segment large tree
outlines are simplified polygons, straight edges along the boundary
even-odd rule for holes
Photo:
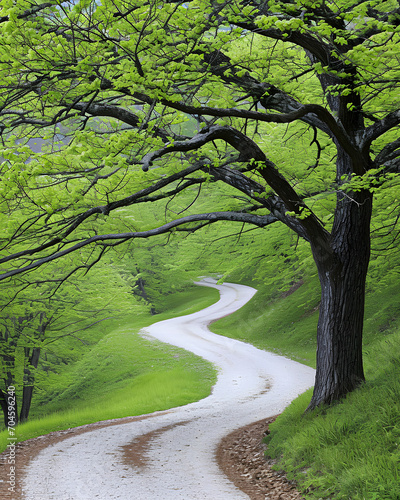
[[[362,338],[365,284],[370,252],[370,230],[373,190],[393,187],[400,166],[399,111],[400,93],[399,45],[400,11],[397,1],[380,2],[358,0],[322,1],[126,0],[17,1],[1,0],[0,123],[4,147],[2,153],[3,259],[1,280],[20,277],[75,251],[87,265],[100,257],[105,248],[130,240],[179,230],[194,231],[217,221],[233,221],[262,228],[280,221],[310,244],[321,284],[316,383],[310,408],[337,400],[363,382]],[[225,198],[224,209],[195,213],[196,200],[218,183],[228,184],[230,196]],[[158,219],[147,225],[133,217],[127,206],[168,200]],[[186,191],[192,193],[193,203],[179,206],[179,195]]]

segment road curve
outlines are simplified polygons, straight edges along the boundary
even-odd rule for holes
[[[24,475],[22,488],[24,500],[236,500],[248,499],[247,495],[233,485],[220,471],[215,459],[215,449],[223,436],[240,427],[281,412],[289,402],[314,383],[314,370],[291,360],[257,349],[250,345],[211,333],[207,328],[207,324],[238,309],[252,297],[257,290],[244,286],[226,283],[218,286],[210,279],[197,284],[218,288],[221,298],[217,303],[197,313],[157,323],[141,332],[147,338],[152,338],[184,348],[214,363],[219,371],[218,380],[210,396],[198,402],[154,414],[149,418],[98,429],[71,437],[45,449],[31,462]],[[127,444],[133,451],[141,449],[141,459],[128,465],[124,459],[123,451]]]

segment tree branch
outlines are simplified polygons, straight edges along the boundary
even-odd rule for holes
[[[205,115],[217,117],[235,117],[270,123],[290,123],[305,118],[306,116],[313,115],[317,116],[320,121],[326,125],[324,132],[327,127],[331,133],[329,135],[336,138],[350,157],[357,157],[360,153],[354,146],[346,131],[327,109],[322,106],[315,104],[302,105],[298,102],[298,107],[289,111],[278,114],[274,113],[267,113],[235,108],[215,108],[204,106],[197,107],[185,104],[181,102],[171,102],[166,100],[162,100],[163,104],[169,107],[192,115],[199,116]]]
[[[390,143],[385,146],[376,157],[374,161],[374,167],[378,168],[383,165],[385,168],[385,172],[400,172],[400,138]]]
[[[120,200],[115,201],[103,206],[94,207],[80,214],[71,220],[63,221],[59,224],[66,224],[69,226],[59,236],[55,237],[43,244],[7,256],[0,259],[0,264],[8,262],[17,258],[36,254],[58,244],[61,244],[65,238],[72,234],[81,224],[94,215],[102,214],[107,215],[112,211],[118,208],[126,207],[138,202],[143,198],[145,202],[147,200],[144,198],[155,192],[176,181],[181,179],[194,172],[202,169],[208,164],[208,160],[203,159],[195,162],[189,167],[181,171],[164,178],[150,186]]]
[[[55,6],[56,5],[60,5],[60,3],[66,3],[66,1],[61,1],[63,2],[47,2],[42,4],[36,5],[20,14],[16,15],[18,19],[25,19],[49,7]],[[0,23],[3,23],[9,20],[9,15],[0,17]]]
[[[222,220],[235,222],[248,223],[261,227],[265,227],[270,224],[279,220],[272,215],[261,216],[237,212],[213,212],[210,213],[187,216],[173,221],[156,228],[146,231],[101,235],[96,235],[86,239],[61,251],[57,251],[30,264],[7,272],[0,275],[0,281],[32,270],[92,244],[100,244],[106,242],[112,242],[117,240],[121,242],[131,239],[141,238],[141,239],[163,234],[170,232],[182,225],[200,221],[208,221],[212,223]]]
[[[154,160],[172,152],[185,152],[197,150],[209,142],[219,139],[223,140],[241,153],[241,160],[248,160],[253,159],[262,161],[265,160],[265,155],[255,143],[245,135],[232,127],[215,125],[204,129],[187,141],[177,141],[167,145],[159,150],[151,152],[145,155],[142,160],[142,170],[147,171],[152,165]]]
[[[321,40],[305,32],[301,33],[295,30],[291,30],[288,32],[283,32],[278,29],[273,28],[269,29],[264,29],[260,28],[253,23],[245,22],[233,22],[233,24],[244,29],[260,35],[266,37],[286,42],[290,42],[310,52],[324,65],[332,64],[332,55],[328,45]]]
[[[373,124],[365,130],[363,136],[362,135],[361,147],[363,151],[367,151],[369,148],[372,142],[391,129],[399,125],[400,123],[400,110],[396,110],[385,117],[379,121]]]
[[[100,104],[94,103],[88,104],[83,102],[79,102],[72,105],[72,108],[80,111],[83,113],[88,113],[93,116],[115,118],[122,122],[130,125],[136,128],[141,125],[141,120],[136,114],[119,106],[114,106],[106,104]],[[154,135],[161,138],[165,142],[170,140],[170,136],[166,132],[156,126],[154,129]],[[148,125],[144,124],[142,128],[146,129]]]
[[[318,220],[311,212],[306,205],[303,200],[296,192],[289,183],[280,173],[273,163],[267,159],[265,155],[255,142],[239,131],[229,126],[221,126],[215,125],[208,128],[204,129],[189,140],[170,144],[159,150],[149,153],[143,157],[143,170],[147,171],[155,159],[160,158],[171,152],[185,152],[193,150],[197,150],[202,146],[209,142],[219,139],[223,140],[239,151],[240,155],[239,160],[243,161],[254,162],[253,170],[258,172],[281,199],[289,212],[293,212],[299,217],[298,224],[303,227],[301,235],[307,239],[311,239],[312,234],[316,237],[322,246],[328,247],[328,243],[329,233],[323,228]],[[293,223],[293,227],[298,225]]]

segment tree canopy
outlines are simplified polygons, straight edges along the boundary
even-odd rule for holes
[[[26,280],[26,274],[68,255],[75,255],[71,271],[95,264],[109,248],[130,240],[179,231],[192,232],[221,220],[263,228],[279,221],[310,244],[322,285],[316,388],[311,407],[337,399],[363,381],[361,346],[365,281],[370,251],[370,224],[374,192],[380,195],[380,211],[387,214],[387,233],[391,238],[398,219],[398,176],[400,165],[400,84],[399,53],[400,10],[397,1],[270,1],[178,0],[20,1],[1,0],[0,125],[2,142],[1,187],[2,236],[1,280]],[[139,220],[125,210],[135,205],[152,203],[163,206],[155,220]],[[200,212],[196,209],[216,184],[226,184],[226,197]],[[351,351],[351,357],[343,359],[343,352]]]

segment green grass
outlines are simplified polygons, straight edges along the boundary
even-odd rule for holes
[[[268,441],[268,453],[279,461],[276,468],[286,470],[290,479],[295,479],[306,499],[389,500],[400,499],[400,284],[394,284],[369,293],[366,302],[364,345],[365,368],[367,381],[363,387],[349,395],[337,405],[304,414],[311,397],[312,391],[308,391],[295,400],[272,425]],[[278,297],[268,304],[263,299],[271,293],[261,288],[252,301],[236,313],[213,324],[213,331],[244,340],[273,351],[314,366],[316,325],[318,312],[318,284],[314,278],[308,280],[297,291],[286,297]]]
[[[211,368],[200,367],[192,365],[190,372],[187,368],[178,368],[156,372],[147,372],[132,378],[129,383],[112,392],[103,395],[91,404],[83,399],[69,410],[65,409],[40,418],[33,419],[17,427],[16,434],[19,442],[54,431],[75,427],[94,422],[128,416],[140,415],[187,404],[207,396],[210,392],[210,388],[215,381],[214,372]],[[0,436],[0,446],[3,451],[7,444],[8,432],[3,432]]]
[[[311,277],[306,283],[284,298],[278,297],[274,300],[270,301],[270,291],[266,288],[261,287],[252,300],[238,311],[212,324],[211,328],[213,332],[248,342],[262,349],[268,350],[291,358],[310,366],[315,366],[316,338],[316,328],[318,319],[319,287],[317,279]]]
[[[166,299],[168,312],[155,316],[126,317],[121,321],[113,323],[110,331],[79,360],[58,373],[50,373],[44,381],[32,407],[30,421],[17,427],[17,438],[21,441],[51,432],[103,420],[138,415],[182,405],[204,398],[209,394],[216,379],[216,372],[210,363],[184,350],[156,341],[147,340],[136,334],[140,329],[152,323],[173,317],[188,314],[204,308],[218,300],[219,296],[217,290],[203,287],[192,287],[186,291],[174,294]],[[7,444],[8,433],[4,430],[0,435],[0,451],[4,450]]]
[[[300,396],[282,414],[271,427],[268,446],[269,454],[278,459],[277,468],[285,470],[295,480],[307,499],[354,500],[394,500],[400,497],[400,283],[369,292],[366,302],[365,329],[365,365],[367,381],[363,387],[349,395],[337,405],[303,414],[311,398],[311,390]],[[53,410],[50,416],[43,416],[38,405],[34,408],[35,419],[19,428],[20,439],[26,439],[46,432],[119,416],[135,415],[185,404],[207,395],[216,376],[208,364],[184,351],[140,338],[132,333],[151,321],[143,318],[127,319],[117,325],[80,361],[63,372],[59,381],[50,380],[47,392],[50,396],[45,411]],[[319,287],[315,277],[308,278],[302,286],[287,296],[278,296],[270,301],[271,291],[261,287],[251,302],[232,315],[213,323],[212,331],[243,340],[310,365],[315,366],[316,326],[318,317]],[[187,314],[208,305],[216,300],[217,291],[200,287],[192,291],[165,297],[163,309],[171,312],[152,318],[157,321],[173,315]],[[7,435],[0,436],[0,446],[4,445]],[[72,399],[74,403],[72,410],[68,408]]]
[[[269,453],[275,457],[282,457],[279,465],[289,473],[289,477],[296,480],[309,499],[349,499],[353,500],[400,499],[400,334],[396,333],[390,340],[383,339],[372,348],[367,364],[367,382],[362,388],[348,395],[345,400],[331,408],[322,408],[309,414],[303,415],[312,392],[307,393],[296,400],[279,418],[271,427],[271,436],[269,444]]]

